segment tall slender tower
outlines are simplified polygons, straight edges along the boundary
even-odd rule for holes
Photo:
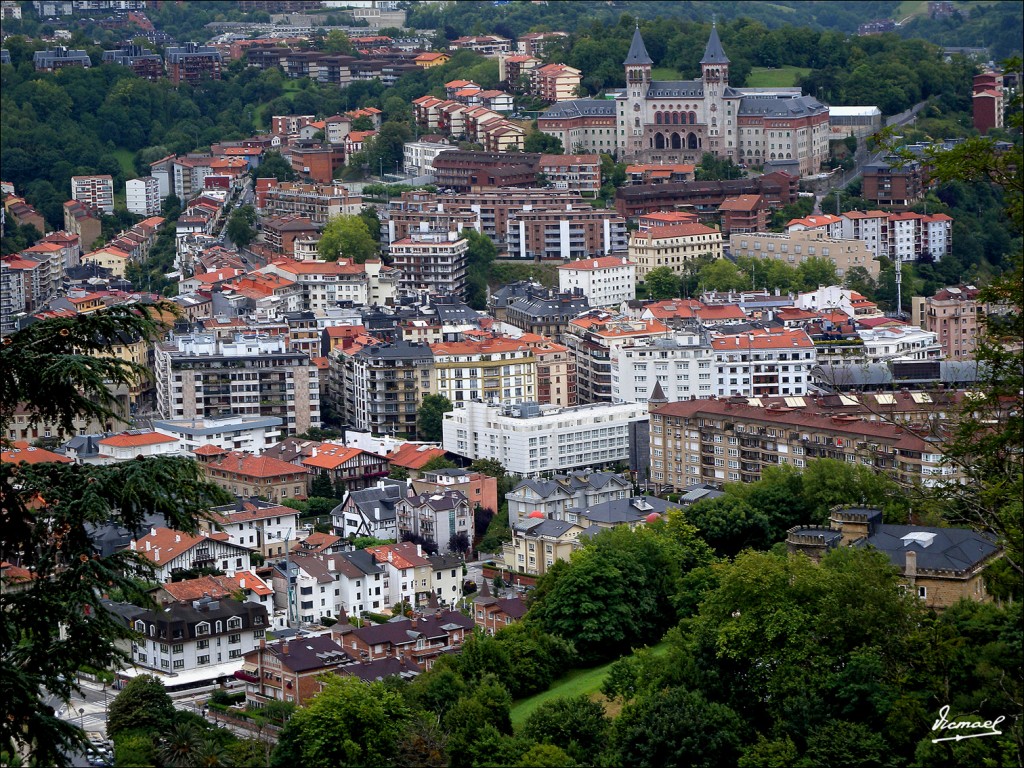
[[[647,121],[646,110],[646,98],[651,79],[651,69],[653,62],[648,53],[637,24],[624,64],[626,79],[626,97],[623,104],[624,114],[620,114],[620,130],[624,130],[620,144],[624,146],[625,157],[636,157],[644,148],[643,138],[644,125]]]
[[[709,150],[717,156],[734,155],[732,140],[725,138],[732,135],[735,119],[734,110],[727,108],[725,96],[729,86],[729,60],[725,53],[717,31],[717,25],[713,22],[712,29],[700,64],[704,86],[705,119],[707,127],[707,139],[702,146],[705,151]]]

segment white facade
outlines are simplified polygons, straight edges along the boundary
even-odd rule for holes
[[[668,339],[640,339],[614,350],[612,354],[612,401],[618,403],[648,403],[656,384],[660,384],[669,403],[694,397],[711,397],[714,393],[713,384],[715,373],[711,348],[698,331],[680,333]]]
[[[591,307],[618,307],[622,302],[634,299],[636,295],[636,265],[627,258],[613,257],[603,257],[595,259],[587,259],[575,261],[560,266],[558,270],[560,291],[567,291],[573,288],[580,288],[589,299]]]
[[[898,362],[941,359],[944,355],[936,333],[913,326],[896,327],[856,331],[864,343],[865,361],[873,363],[894,361]]]
[[[194,536],[187,533],[166,528],[152,528],[149,534],[129,543],[129,548],[149,560],[154,569],[153,578],[158,584],[170,581],[175,571],[207,566],[214,567],[230,575],[250,568],[249,550],[230,543],[227,536],[221,534]]]
[[[404,165],[405,173],[409,175],[430,175],[434,174],[433,162],[437,155],[445,151],[458,149],[447,142],[408,142],[404,144]]]
[[[176,438],[182,445],[184,452],[190,453],[202,445],[213,445],[226,451],[242,451],[257,455],[267,448],[280,442],[282,419],[274,417],[260,417],[232,416],[225,418],[199,418],[153,421],[153,427],[156,432]]]
[[[75,176],[71,178],[72,190],[72,199],[99,210],[106,214],[113,214],[113,178],[108,175],[100,175],[96,176]]]
[[[641,405],[600,403],[566,408],[530,404],[504,407],[469,401],[464,407],[445,414],[443,426],[444,449],[470,459],[496,459],[512,474],[528,475],[586,467],[610,466],[629,460],[630,424],[648,419],[647,407]]]
[[[806,394],[811,370],[817,363],[816,351],[812,341],[803,329],[774,329],[712,338],[715,371],[713,393],[720,397],[739,395],[752,397],[771,396],[800,396]]]
[[[126,206],[130,213],[143,216],[151,216],[158,215],[161,211],[160,183],[158,179],[152,176],[147,176],[126,181]]]
[[[182,455],[183,451],[181,443],[174,437],[152,431],[148,432],[134,430],[98,440],[98,444],[100,455],[107,457],[114,462],[126,461],[145,457]]]
[[[227,535],[229,543],[259,552],[265,556],[277,558],[283,556],[286,550],[295,545],[299,528],[299,511],[265,502],[256,505],[246,501],[240,510],[231,505],[210,510],[221,532]]]

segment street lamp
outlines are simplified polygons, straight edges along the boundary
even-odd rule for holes
[[[83,731],[84,731],[84,707],[79,707],[78,712],[80,716],[80,726]]]

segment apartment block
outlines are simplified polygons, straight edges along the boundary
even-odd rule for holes
[[[735,395],[762,396],[797,396],[804,395],[810,382],[810,373],[817,361],[814,343],[803,329],[753,329],[752,331],[729,335],[717,335],[710,340],[714,358],[714,375],[712,391],[719,396]]]
[[[710,256],[717,259],[722,257],[722,232],[700,224],[678,224],[651,228],[645,231],[634,231],[630,237],[628,247],[629,259],[637,264],[637,280],[642,281],[652,270],[662,267],[669,267],[674,273],[682,275],[690,261],[702,256]]]
[[[580,403],[611,402],[613,398],[612,359],[620,348],[638,340],[668,337],[672,333],[667,326],[656,320],[635,320],[601,311],[595,310],[570,320],[561,340],[568,347],[576,362],[576,374],[577,396]]]
[[[329,184],[311,184],[279,182],[275,179],[259,179],[257,183],[256,198],[257,207],[266,215],[276,217],[292,215],[307,218],[316,226],[322,228],[333,217],[341,215],[357,215],[362,209],[362,198],[352,194],[345,186]]]
[[[1004,124],[1005,103],[1004,98],[1002,73],[995,71],[987,71],[974,76],[972,90],[972,106],[974,127],[978,130],[980,134],[984,135],[994,128],[1002,128]]]
[[[712,396],[715,390],[716,369],[710,340],[706,331],[694,326],[689,329],[674,331],[671,336],[633,339],[618,348],[610,358],[611,386],[611,402],[646,403],[662,399],[666,402]]]
[[[532,334],[525,334],[519,339],[528,343],[537,361],[537,401],[542,405],[555,405],[563,407],[570,407],[578,404],[576,385],[576,371],[575,360],[567,347],[542,337],[536,337]]]
[[[342,408],[346,421],[358,430],[375,434],[415,436],[417,432],[416,421],[417,412],[423,393],[430,391],[431,368],[433,364],[433,355],[428,344],[397,342],[390,344],[364,347],[352,354],[343,354],[331,359],[331,366],[344,366],[345,390],[342,394]]]
[[[864,166],[862,173],[862,197],[870,202],[891,207],[908,207],[923,199],[924,190],[922,165],[916,161],[907,161],[890,158],[882,159]]]
[[[110,63],[130,68],[138,77],[153,81],[158,80],[164,77],[164,62],[160,55],[138,45],[131,44],[121,49],[103,51],[102,59],[103,63]]]
[[[388,247],[393,267],[400,271],[399,288],[409,292],[426,291],[433,294],[464,296],[466,280],[468,241],[459,237],[455,232],[444,233],[412,232],[409,237],[392,242]]]
[[[165,58],[168,75],[173,85],[179,85],[183,83],[194,85],[204,80],[219,80],[221,76],[222,57],[220,52],[212,46],[203,45],[193,42],[187,42],[181,46],[170,46],[165,49]]]
[[[601,403],[564,408],[531,404],[496,406],[478,402],[468,402],[466,406],[445,414],[443,428],[445,449],[471,460],[494,459],[502,463],[508,472],[525,476],[587,467],[608,468],[631,463],[630,443],[639,424],[646,426],[647,408],[639,405]]]
[[[924,330],[936,334],[942,349],[942,356],[949,360],[973,359],[980,328],[979,320],[984,316],[985,307],[977,301],[978,289],[973,286],[961,286],[942,288],[933,297],[912,297],[912,321]]]
[[[769,407],[748,404],[748,398],[691,400],[654,407],[650,414],[651,478],[661,489],[681,491],[700,483],[755,482],[761,479],[764,467],[788,464],[802,470],[814,458],[829,458],[859,464],[889,475],[901,483],[931,486],[950,479],[952,470],[944,464],[940,448],[912,430],[851,415],[835,416],[805,412],[804,398],[790,398],[787,405],[775,404]]]
[[[801,230],[786,234],[759,232],[747,232],[731,235],[729,240],[731,252],[734,257],[741,257],[779,260],[793,267],[811,258],[823,258],[831,261],[836,266],[836,275],[842,278],[854,267],[864,268],[873,279],[879,276],[880,264],[866,241],[855,239],[841,239],[828,236],[824,231],[812,230]]]
[[[577,207],[567,203],[564,209],[558,208],[525,209],[514,212],[509,216],[506,243],[510,258],[571,260],[607,256],[614,253],[626,254],[628,239],[628,233],[625,220],[614,211]]]
[[[438,546],[440,552],[448,553],[452,551],[448,545],[452,537],[462,533],[466,539],[471,544],[474,536],[473,525],[473,511],[468,498],[461,491],[452,489],[439,489],[399,499],[396,506],[396,521],[399,538],[404,538],[405,534],[410,534],[433,540]]]
[[[433,356],[432,393],[443,395],[457,408],[472,400],[479,400],[490,403],[512,403],[535,402],[537,398],[537,362],[532,349],[521,341],[508,338],[488,338],[480,341],[437,343],[430,346]]]
[[[36,51],[33,55],[33,64],[37,72],[54,72],[64,68],[75,67],[88,68],[92,66],[90,57],[85,50],[69,49],[63,46],[55,46],[54,48],[41,51]]]
[[[163,419],[202,418],[221,418],[238,415],[281,418],[283,422],[282,431],[285,435],[300,433],[321,425],[319,394],[319,371],[306,355],[288,351],[283,337],[236,335],[233,341],[220,341],[212,334],[203,333],[176,337],[156,347],[155,360],[158,411]]]
[[[71,195],[72,199],[86,206],[100,211],[109,215],[113,213],[113,178],[109,175],[97,175],[95,176],[72,176],[71,181]]]
[[[550,102],[560,102],[575,99],[580,96],[580,86],[582,79],[581,71],[568,65],[557,63],[553,63],[536,68],[529,73],[531,81],[532,93],[540,99]]]
[[[581,259],[558,266],[559,289],[565,291],[577,288],[587,296],[592,307],[607,308],[618,307],[624,302],[634,300],[636,293],[636,265],[624,256],[607,256],[590,259]]]
[[[596,154],[558,155],[542,154],[539,163],[539,173],[543,174],[546,183],[555,189],[571,191],[581,195],[596,196],[601,187],[601,167],[600,156]]]
[[[161,212],[162,204],[158,179],[152,176],[147,176],[126,181],[126,206],[129,212],[143,216],[156,216]]]

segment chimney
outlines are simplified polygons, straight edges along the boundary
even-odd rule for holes
[[[905,571],[905,575],[909,582],[912,589],[916,586],[917,566],[917,555],[916,551],[911,549],[907,551],[905,556],[906,560]]]
[[[180,543],[181,539],[180,534],[176,534],[175,537],[175,541],[176,543]]]
[[[289,655],[289,642],[286,638],[282,643],[281,649],[282,655]]]
[[[152,543],[151,541],[147,539],[146,544],[146,550],[147,552],[151,551],[152,547]]]
[[[155,548],[154,553],[154,560],[157,562],[161,561],[160,560],[160,548]]]
[[[246,587],[246,580],[242,577],[239,581],[239,585],[241,589],[245,589]]]
[[[311,456],[315,458],[317,456],[318,452],[317,447],[313,446],[315,447],[312,447],[312,451]]]
[[[259,644],[259,648],[261,649],[265,649],[266,647],[266,642],[265,638],[261,638]]]
[[[393,562],[393,551],[389,549],[388,552],[388,562]]]
[[[420,557],[424,556],[423,555],[422,546],[419,544],[416,545],[417,555]]]

